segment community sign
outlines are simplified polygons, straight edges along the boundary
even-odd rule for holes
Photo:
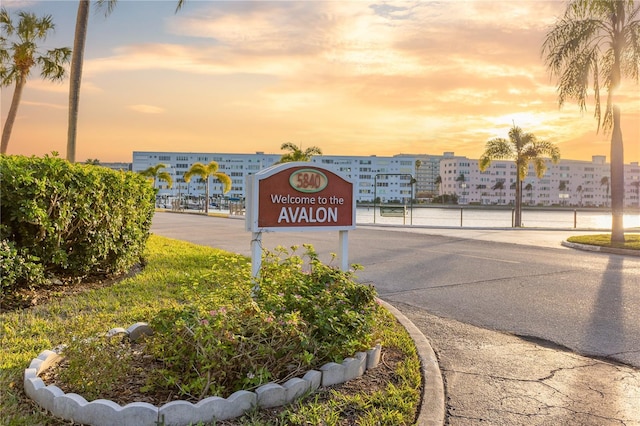
[[[292,162],[272,166],[247,177],[246,230],[252,232],[251,244],[252,260],[252,276],[257,276],[261,263],[261,236],[263,232],[339,231],[339,258],[342,271],[348,270],[348,231],[354,229],[356,224],[356,213],[353,183],[333,171],[304,162]]]
[[[272,231],[338,230],[338,231],[355,229],[354,185],[344,177],[330,170],[303,162],[277,164],[248,177],[248,195],[246,213],[246,229],[253,232]]]

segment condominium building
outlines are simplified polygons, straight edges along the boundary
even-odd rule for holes
[[[528,174],[522,183],[523,201],[524,205],[545,206],[605,207],[610,205],[610,164],[605,162],[605,156],[593,156],[592,161],[562,160],[556,164],[546,160],[547,170],[542,178],[537,177],[532,165],[529,166]],[[442,181],[440,192],[444,194],[456,194],[459,204],[506,205],[514,203],[516,188],[516,167],[514,161],[494,161],[486,171],[480,171],[478,161],[462,157],[444,158],[440,164],[440,173]],[[630,207],[639,206],[640,167],[637,162],[624,165],[625,187],[625,206]]]
[[[456,196],[459,204],[498,205],[514,204],[515,194],[516,170],[514,161],[494,161],[486,171],[480,172],[477,160],[461,156],[455,156],[453,152],[446,152],[442,155],[414,154],[400,154],[393,156],[338,156],[324,155],[312,157],[311,162],[342,174],[355,183],[357,202],[395,202],[408,204],[411,199],[427,199],[446,194]],[[587,207],[606,206],[610,204],[609,166],[604,156],[593,156],[592,161],[562,160],[556,165],[547,160],[547,170],[543,178],[537,178],[532,167],[523,183],[523,202],[528,205],[547,206],[582,206]],[[167,165],[165,170],[173,177],[173,187],[162,181],[156,182],[159,197],[200,197],[204,195],[205,183],[197,177],[186,183],[183,176],[196,161],[205,164],[215,160],[219,165],[219,170],[232,178],[231,191],[225,196],[235,199],[242,199],[245,195],[245,182],[247,176],[274,164],[281,158],[281,154],[267,154],[260,152],[252,154],[162,152],[149,152],[133,151],[132,171],[138,172],[161,163]],[[640,207],[640,166],[635,162],[625,165],[625,207]],[[217,197],[222,196],[222,184],[213,178],[210,182],[210,195]]]

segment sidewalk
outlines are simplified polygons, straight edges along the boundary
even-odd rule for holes
[[[571,236],[604,234],[611,232],[604,230],[585,230],[569,228],[476,228],[452,227],[448,228],[438,227],[428,227],[369,224],[358,224],[358,227],[366,227],[369,229],[383,229],[387,231],[409,232],[433,235],[440,235],[458,238],[471,239],[515,244],[557,248],[562,248],[562,242]]]

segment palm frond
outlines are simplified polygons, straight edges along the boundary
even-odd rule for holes
[[[230,191],[232,183],[232,181],[230,177],[224,173],[217,173],[213,174],[213,177],[219,180],[223,185],[223,193],[226,193]]]
[[[172,188],[173,182],[172,176],[167,172],[165,171],[163,171],[159,173],[157,177],[158,179],[167,182],[169,188]]]
[[[104,13],[105,17],[106,17],[111,14],[115,7],[117,3],[117,0],[97,0],[96,3],[97,8],[102,9],[104,9]],[[91,1],[89,0],[79,0],[82,1]]]

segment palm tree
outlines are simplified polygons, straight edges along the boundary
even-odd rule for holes
[[[288,142],[281,145],[281,150],[288,150],[290,153],[283,154],[280,160],[276,164],[291,162],[302,161],[310,161],[314,155],[322,155],[322,152],[320,148],[316,146],[312,146],[308,148],[303,151],[301,146]]]
[[[636,180],[632,182],[631,185],[635,187],[636,196],[638,201],[637,202],[639,209],[640,207],[640,181]]]
[[[498,181],[493,185],[491,189],[498,192],[498,200],[497,204],[499,204],[500,201],[501,191],[504,190],[504,181],[500,180],[501,181]]]
[[[559,184],[558,188],[559,192],[564,192],[569,190],[567,181],[560,181]],[[566,198],[564,197],[568,197],[568,194],[559,194],[561,200],[561,204],[564,206],[566,203]]]
[[[418,173],[418,171],[422,165],[422,161],[420,159],[416,159],[415,162],[415,175],[417,179]]]
[[[434,184],[437,186],[438,192],[439,197],[441,195],[441,191],[442,177],[439,175],[435,178]],[[444,203],[444,200],[441,201]]]
[[[66,157],[69,162],[75,162],[76,142],[80,88],[82,75],[83,61],[89,14],[90,4],[90,0],[79,0],[74,39],[73,54],[71,61],[70,78],[69,103],[68,131],[67,146],[67,153]],[[106,9],[105,16],[111,13],[116,4],[117,0],[97,0],[96,3],[99,8],[106,4]]]
[[[61,81],[66,75],[64,64],[68,62],[71,52],[68,47],[51,49],[43,53],[39,52],[37,42],[45,42],[49,32],[54,30],[55,26],[50,15],[39,18],[33,13],[21,11],[17,13],[19,20],[16,26],[12,21],[6,9],[2,8],[0,12],[0,24],[2,28],[2,34],[0,38],[0,87],[15,84],[11,105],[3,128],[0,146],[0,153],[6,153],[24,87],[32,68],[37,65],[41,68],[41,78],[53,81]],[[9,42],[7,38],[15,35],[17,39],[8,46]]]
[[[442,178],[439,174],[435,179],[434,184],[438,186],[438,189],[442,183]]]
[[[638,82],[640,71],[640,9],[633,0],[571,0],[568,5],[564,15],[548,33],[542,47],[545,62],[552,74],[558,77],[559,106],[563,105],[566,99],[576,99],[582,111],[586,110],[586,103],[589,85],[594,87],[595,117],[598,123],[597,132],[602,126],[605,131],[611,129],[611,172],[612,242],[624,242],[623,216],[624,212],[624,168],[623,141],[620,123],[620,109],[614,102],[613,94],[619,86],[622,77],[629,77]],[[607,93],[607,98],[604,116],[601,111],[600,92],[602,87]]]
[[[530,199],[530,205],[534,204],[533,203],[533,186],[531,183],[527,183],[524,188],[527,192],[528,191]]]
[[[485,171],[490,165],[493,160],[502,159],[514,159],[516,164],[516,195],[515,206],[514,227],[521,227],[522,193],[522,182],[528,174],[529,163],[533,165],[536,174],[538,178],[542,177],[546,171],[546,164],[543,155],[548,155],[555,164],[560,160],[560,153],[558,147],[551,142],[538,140],[532,133],[524,133],[521,128],[514,126],[509,130],[509,140],[502,138],[497,138],[487,141],[486,148],[479,161],[479,167],[481,171]]]
[[[582,207],[583,201],[583,193],[584,189],[582,185],[578,185],[576,189],[576,191],[579,195],[580,197],[579,206]]]
[[[466,193],[465,191],[466,185],[465,183],[466,179],[464,174],[460,173],[456,178],[455,181],[459,183],[459,187],[462,189],[461,194],[462,196],[460,201],[464,203],[465,201],[466,203],[466,196],[465,198]]]
[[[608,176],[604,176],[601,178],[600,185],[602,186],[606,186],[606,193],[605,206],[609,207],[609,199],[610,185],[610,181]]]
[[[193,164],[190,168],[184,175],[185,182],[189,182],[194,175],[199,176],[205,183],[205,192],[206,196],[205,201],[205,213],[208,214],[209,210],[209,178],[210,176],[219,180],[223,185],[223,193],[227,193],[231,188],[232,181],[230,177],[223,172],[218,171],[219,167],[218,162],[212,161],[206,165],[198,162]]]
[[[162,180],[167,182],[169,188],[171,188],[173,183],[172,178],[169,172],[161,170],[162,169],[168,167],[164,164],[160,163],[155,166],[152,166],[138,173],[151,179],[153,183],[153,187],[156,188],[156,180]]]

